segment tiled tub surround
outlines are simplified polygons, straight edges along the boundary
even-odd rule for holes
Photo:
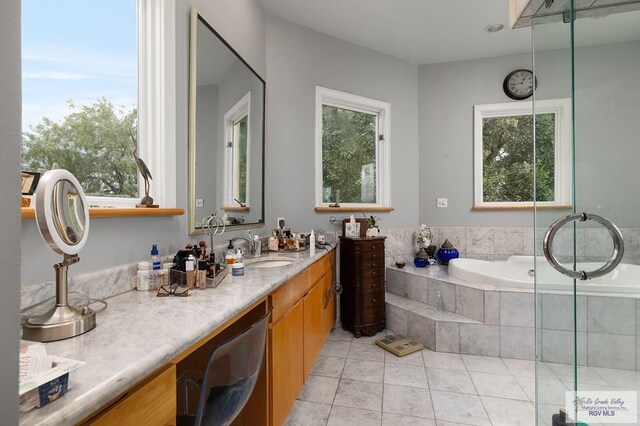
[[[387,267],[387,328],[420,340],[428,348],[434,351],[524,359],[535,359],[534,295],[532,290],[514,289],[498,289],[492,286],[482,286],[448,277],[447,267],[433,266],[423,269],[408,265],[402,270],[392,267]],[[640,371],[640,298],[585,294],[577,296],[579,360],[580,365]],[[539,296],[540,349],[542,362],[571,363],[573,356],[573,296],[569,294],[546,293]],[[436,309],[438,291],[441,296],[444,310],[440,313]]]
[[[542,256],[542,240],[548,228],[538,228],[535,233],[533,227],[511,227],[507,228],[495,227],[431,227],[433,243],[439,247],[447,238],[459,251],[461,257],[473,258],[483,260],[504,260],[513,255],[534,255],[534,240],[537,255]],[[576,232],[576,257],[577,262],[602,261],[608,259],[612,251],[612,239],[604,227],[597,228],[579,228]],[[394,228],[381,230],[382,235],[387,236],[386,245],[387,266],[394,265],[398,259],[411,264],[417,250],[415,235],[417,227],[412,228]],[[624,263],[640,265],[640,228],[620,228],[625,244]],[[568,225],[557,233],[554,245],[554,251],[560,260],[573,259],[573,231]]]

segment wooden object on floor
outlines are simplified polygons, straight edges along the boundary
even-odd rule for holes
[[[386,237],[362,238],[352,238],[340,237],[340,282],[343,288],[340,300],[340,315],[343,328],[353,332],[355,337],[374,335],[385,328],[385,291],[384,287],[385,259],[384,244]]]
[[[424,345],[412,339],[399,334],[388,334],[384,338],[374,341],[377,345],[399,357],[401,357],[420,350],[423,349]]]

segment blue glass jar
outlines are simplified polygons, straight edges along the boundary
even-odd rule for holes
[[[421,268],[426,267],[429,265],[428,259],[428,255],[424,247],[422,247],[417,253],[414,259],[414,265]]]
[[[446,239],[441,248],[437,250],[436,254],[436,258],[440,264],[444,265],[448,265],[449,261],[459,257],[459,251],[450,243],[448,239]]]

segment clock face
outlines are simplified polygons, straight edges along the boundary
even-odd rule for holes
[[[512,72],[506,77],[503,84],[503,88],[506,95],[515,100],[521,100],[529,98],[533,94],[534,86],[534,80],[532,72],[530,70],[520,69]]]

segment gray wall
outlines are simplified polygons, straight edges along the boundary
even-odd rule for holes
[[[505,102],[511,101],[502,90],[503,79],[511,71],[518,68],[531,68],[531,54],[523,54],[492,58],[426,65],[419,66],[418,81],[419,100],[420,160],[420,222],[435,226],[522,226],[533,225],[532,212],[472,212],[473,198],[473,105],[478,104]],[[436,208],[437,197],[448,198],[448,208]]]
[[[296,230],[320,228],[332,231],[341,229],[328,223],[329,214],[316,214],[313,209],[315,205],[315,162],[314,158],[315,106],[315,86],[318,85],[388,102],[391,106],[391,203],[395,209],[393,213],[381,214],[383,227],[415,226],[418,222],[418,188],[417,67],[403,61],[317,32],[268,15],[266,21],[267,47],[267,145],[266,153],[267,228],[274,227],[277,216],[284,216],[290,226]],[[348,214],[335,214],[339,218],[348,217]]]
[[[0,385],[0,413],[1,423],[11,425],[18,423],[18,359],[20,288],[20,271],[18,263],[20,256],[20,229],[21,225],[18,194],[20,165],[21,96],[20,33],[21,6],[19,1],[3,2],[0,18],[0,78],[0,91],[2,98],[0,105],[0,143],[2,147],[0,158],[0,199],[0,232],[2,243],[0,247],[0,256],[6,260],[0,271],[0,281],[2,288],[0,299],[0,375],[2,379]]]
[[[264,19],[262,9],[257,0],[177,0],[176,5],[176,108],[177,114],[176,131],[177,135],[176,168],[177,207],[187,209],[187,173],[189,46],[189,11],[193,4],[201,13],[259,74],[265,75]],[[158,243],[161,255],[171,254],[183,246],[188,241],[198,240],[187,235],[187,214],[178,217],[97,219],[92,221],[88,243],[80,254],[81,262],[70,269],[71,276],[144,259],[149,256],[151,244]],[[33,220],[24,220],[21,241],[22,252],[29,254],[22,259],[22,286],[49,281],[54,278],[52,265],[60,260],[43,242]],[[13,62],[3,57],[2,65],[19,66],[19,56]],[[234,233],[228,233],[217,242],[233,237]],[[11,14],[3,10],[3,19],[11,19]],[[11,46],[2,39],[2,49]],[[14,104],[5,100],[3,91],[3,104]],[[19,87],[19,83],[11,81],[13,87]],[[16,157],[16,171],[20,161]],[[3,154],[3,161],[10,157]],[[20,108],[19,100],[16,107]],[[14,37],[19,37],[19,31]]]
[[[473,105],[511,101],[502,91],[502,80],[512,69],[531,68],[531,58],[529,54],[421,66],[419,70],[420,174],[420,222],[436,226],[532,226],[533,211],[472,211],[473,199]],[[638,72],[640,68],[640,41],[581,48],[576,50],[576,209],[606,215],[623,227],[637,227],[640,223],[636,216],[640,201],[637,160],[640,156],[640,119]],[[570,97],[570,58],[568,50],[536,52],[536,68],[538,84],[537,99]],[[541,212],[538,216],[538,226],[547,226],[558,217],[567,214],[567,210]],[[444,210],[436,208],[436,197],[448,197],[450,206]]]
[[[218,84],[213,84],[197,86],[196,105],[197,112],[196,123],[196,134],[197,154],[195,159],[196,165],[196,186],[195,199],[202,198],[204,202],[203,208],[196,208],[195,220],[199,223],[203,218],[219,208],[219,204],[216,202],[218,189],[218,185],[211,183],[215,182],[220,146],[223,142],[218,132],[219,125],[218,114]]]

